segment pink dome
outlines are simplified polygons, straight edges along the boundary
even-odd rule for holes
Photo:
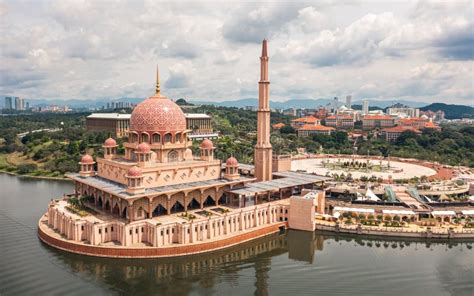
[[[137,147],[137,151],[135,152],[142,153],[147,153],[151,151],[151,149],[149,145],[147,143],[143,142],[144,143],[140,143]]]
[[[130,125],[130,131],[143,132],[147,132],[151,134],[154,132],[181,132],[186,130],[186,119],[184,113],[178,105],[166,97],[160,96],[152,96],[137,105],[131,114]]]
[[[117,144],[115,140],[113,138],[109,137],[109,138],[105,140],[104,145],[104,146],[111,147],[117,146]]]
[[[214,148],[213,143],[213,142],[206,138],[206,139],[203,140],[200,145],[200,148],[205,149],[212,149]]]
[[[88,155],[90,154],[85,154],[81,159],[81,163],[87,164],[91,164],[95,162],[94,161],[92,157],[93,156]]]
[[[237,159],[232,156],[228,158],[226,162],[226,166],[238,166],[238,162]]]
[[[127,171],[127,176],[134,177],[138,177],[142,175],[142,173],[140,169],[138,167],[134,166]]]

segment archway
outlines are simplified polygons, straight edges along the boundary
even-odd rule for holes
[[[200,208],[200,204],[197,200],[193,198],[189,203],[187,209],[189,210],[198,209]]]
[[[444,217],[444,222],[450,222],[450,217]]]
[[[402,221],[407,222],[408,221],[408,217],[407,216],[403,216],[402,219]]]
[[[112,210],[112,214],[116,215],[120,215],[120,210],[118,204],[119,203],[116,203]]]
[[[125,208],[123,209],[121,217],[123,218],[127,218],[128,210],[127,212],[127,207],[123,207]]]
[[[178,201],[176,201],[174,205],[171,208],[171,213],[176,213],[185,211],[184,210],[184,206]]]
[[[101,196],[98,196],[98,203],[97,201],[98,208],[102,208],[103,206],[103,204]]]
[[[229,203],[229,199],[225,193],[218,199],[218,201],[220,205],[224,205]]]
[[[110,211],[110,203],[108,199],[105,204],[105,209],[106,211]]]
[[[160,204],[154,209],[154,211],[152,213],[152,217],[158,217],[156,216],[166,215],[167,213],[167,209]]]
[[[215,206],[215,203],[211,196],[208,196],[204,202],[203,204],[205,207],[210,206]]]

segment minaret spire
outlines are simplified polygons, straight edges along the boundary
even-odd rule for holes
[[[160,89],[159,72],[159,67],[157,64],[156,81],[155,96],[160,96]]]
[[[269,90],[268,61],[269,61],[267,49],[267,41],[265,38],[262,43],[262,54],[260,58],[261,70],[261,74],[259,84],[259,100],[257,114],[257,143],[255,147],[254,164],[255,162],[255,176],[258,181],[266,181],[272,179],[272,147],[270,141],[270,113],[269,94]]]

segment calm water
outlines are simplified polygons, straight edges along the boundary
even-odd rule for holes
[[[88,257],[70,254],[52,249],[39,242],[36,236],[36,222],[45,210],[48,200],[72,190],[72,184],[66,182],[46,181],[19,178],[0,174],[0,295],[192,295],[383,295],[474,295],[474,254],[472,242],[453,243],[373,239],[291,231],[282,235],[274,235],[230,249],[211,254],[174,259],[116,260]]]

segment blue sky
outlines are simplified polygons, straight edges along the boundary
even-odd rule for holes
[[[417,2],[389,1],[247,2],[218,2],[93,1],[0,1],[0,94],[9,94],[32,98],[91,99],[95,98],[144,97],[152,95],[156,63],[160,65],[163,93],[171,98],[180,97],[211,101],[223,101],[257,96],[261,39],[269,39],[271,100],[281,101],[293,98],[329,98],[351,94],[355,100],[366,99],[391,100],[395,98],[426,102],[443,102],[471,104],[474,98],[473,74],[474,42],[474,5],[472,1]]]

